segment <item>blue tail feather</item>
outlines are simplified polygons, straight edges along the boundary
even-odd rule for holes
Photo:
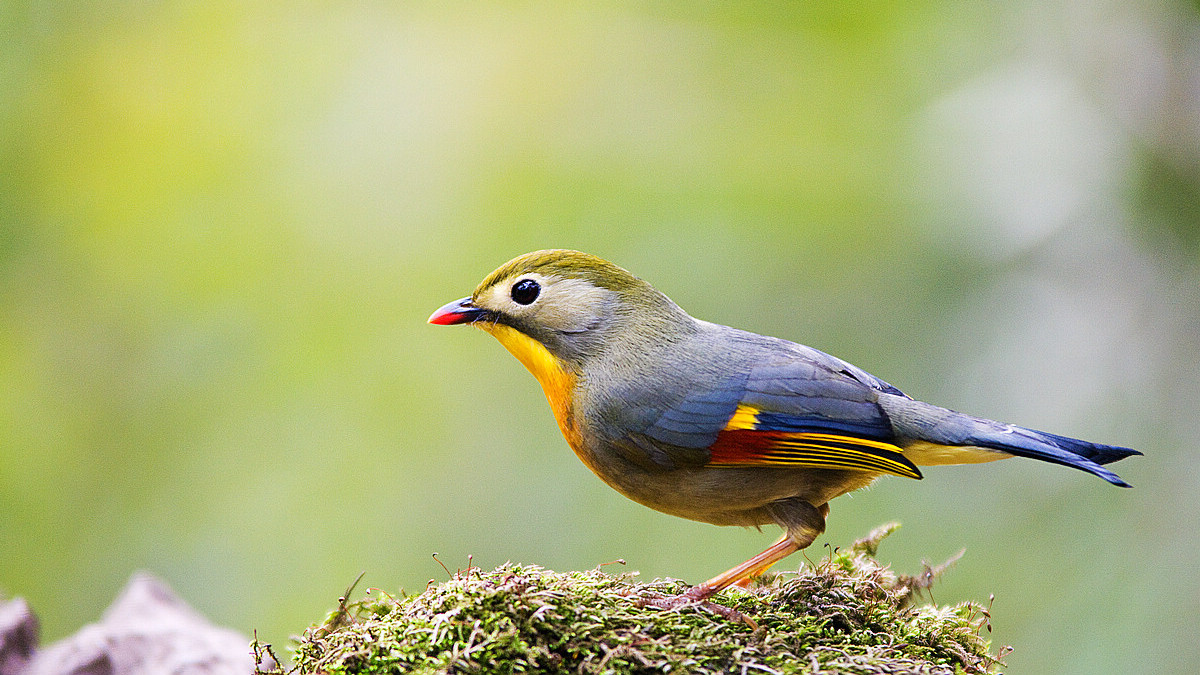
[[[1100,466],[1134,455],[1141,455],[1141,452],[1127,448],[1100,444],[1021,427],[980,420],[979,428],[966,440],[969,444],[1003,451],[1018,456],[1026,457],[1073,467],[1097,475],[1115,486],[1132,487],[1114,473]]]
[[[1100,465],[1112,463],[1131,456],[1144,454],[1129,448],[1094,443],[1041,431],[1027,430],[1043,438],[1047,441],[1065,450],[1087,458]]]

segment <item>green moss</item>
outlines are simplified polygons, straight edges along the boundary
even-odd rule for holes
[[[639,673],[662,672],[713,673],[989,673],[1001,665],[979,633],[989,616],[984,608],[971,602],[944,608],[912,602],[918,590],[927,588],[940,569],[912,577],[897,575],[873,559],[874,549],[896,526],[885,526],[847,550],[833,552],[813,568],[774,578],[749,590],[731,589],[716,596],[716,603],[739,611],[746,620],[728,619],[699,604],[666,611],[647,605],[648,600],[685,591],[682,581],[635,582],[632,574],[612,575],[598,570],[558,573],[537,567],[509,564],[487,572],[472,567],[414,597],[371,596],[339,607],[324,625],[308,629],[296,648],[294,673]]]

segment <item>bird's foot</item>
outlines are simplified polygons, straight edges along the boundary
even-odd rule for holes
[[[665,595],[655,594],[651,597],[640,597],[635,602],[641,606],[646,606],[666,610],[674,610],[690,606],[694,606],[710,612],[728,620],[746,623],[752,630],[758,628],[757,623],[748,616],[733,608],[718,604],[709,600],[719,589],[702,584],[694,587],[683,593],[674,595]]]

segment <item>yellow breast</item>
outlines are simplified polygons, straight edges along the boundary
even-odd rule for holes
[[[548,400],[562,433],[576,454],[589,463],[581,451],[581,439],[573,418],[571,394],[577,378],[565,365],[539,342],[510,326],[481,322],[475,325],[491,334],[533,374],[540,384]]]

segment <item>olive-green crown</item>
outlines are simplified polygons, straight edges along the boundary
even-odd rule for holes
[[[475,295],[506,279],[533,272],[549,277],[570,278],[585,280],[597,286],[616,291],[644,288],[649,285],[622,268],[594,255],[568,249],[552,249],[535,251],[521,255],[504,264],[486,277],[475,290]]]

